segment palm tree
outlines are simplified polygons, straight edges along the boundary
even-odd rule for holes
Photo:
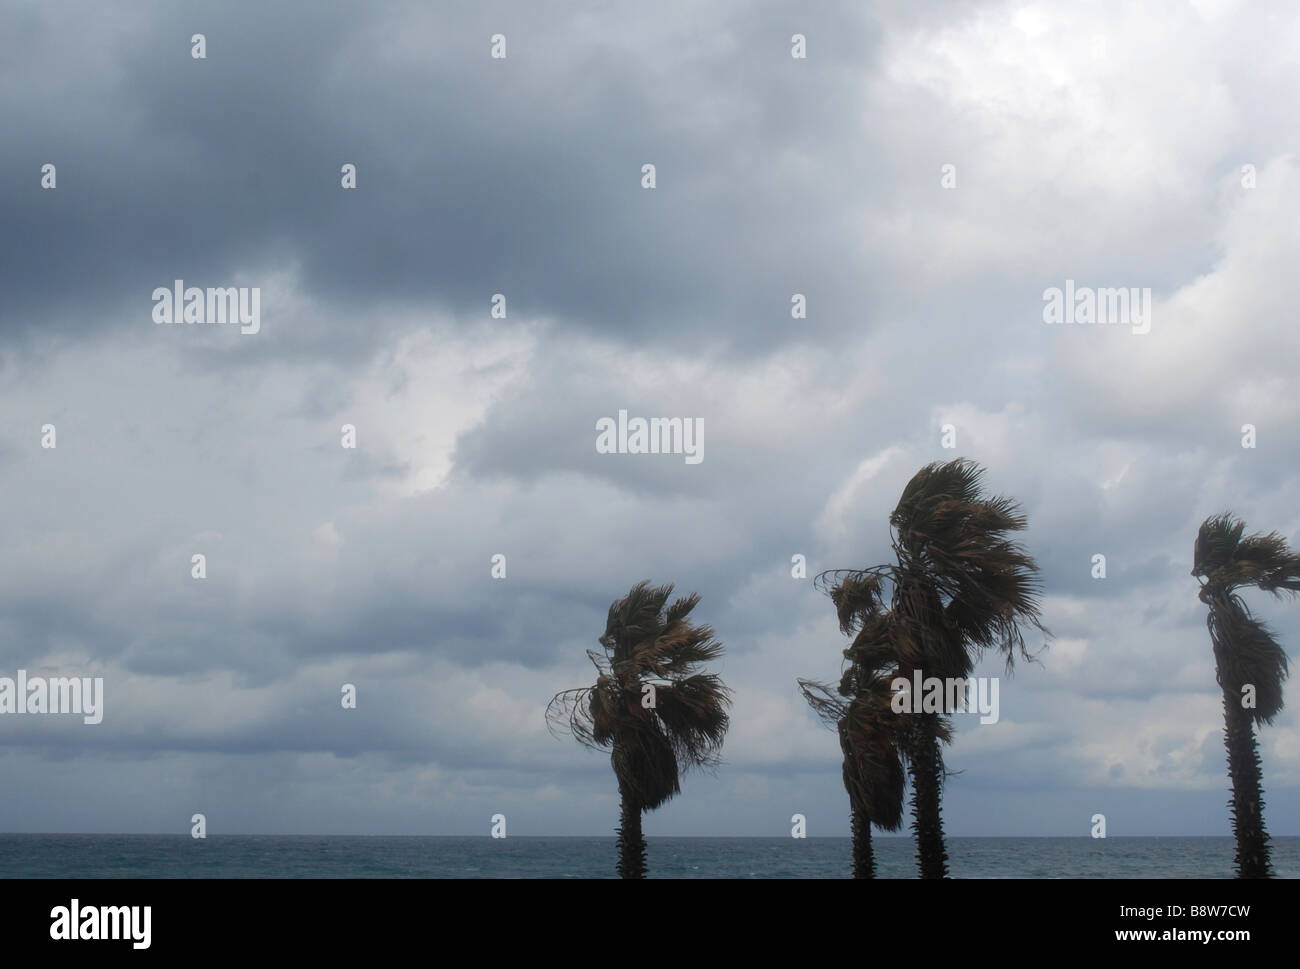
[[[589,749],[609,749],[621,799],[618,874],[625,879],[646,877],[646,847],[641,824],[641,812],[657,808],[680,791],[680,773],[692,767],[716,766],[728,723],[729,692],[716,674],[699,672],[701,665],[724,654],[710,626],[693,624],[688,617],[700,599],[694,594],[669,602],[674,587],[670,584],[654,587],[644,580],[610,606],[605,633],[598,639],[604,651],[587,650],[598,674],[594,686],[562,691],[552,698],[545,714],[550,728],[568,733]]]
[[[1031,627],[1045,633],[1038,608],[1039,588],[1037,564],[1009,534],[1025,529],[1027,522],[1013,499],[985,496],[982,487],[983,468],[965,458],[925,466],[908,483],[890,519],[896,561],[891,611],[895,617],[894,647],[900,676],[910,681],[918,671],[923,678],[969,678],[981,652],[992,647],[1003,655],[1010,674],[1017,654],[1030,660],[1022,627]],[[904,743],[912,786],[913,829],[917,840],[921,878],[942,878],[948,873],[941,817],[941,792],[945,769],[940,750],[942,715],[912,708]]]
[[[1277,596],[1300,591],[1300,557],[1292,553],[1284,539],[1276,533],[1244,535],[1244,524],[1229,513],[1207,518],[1200,527],[1194,548],[1194,575],[1201,583],[1199,597],[1209,608],[1207,622],[1216,664],[1216,678],[1222,690],[1229,775],[1232,783],[1231,819],[1236,843],[1235,862],[1238,878],[1261,878],[1270,876],[1269,840],[1264,826],[1261,767],[1253,724],[1270,724],[1283,707],[1282,685],[1288,674],[1287,656],[1266,625],[1253,617],[1236,590],[1243,586],[1254,586]]]
[[[843,755],[843,781],[850,800],[854,878],[872,878],[876,874],[870,827],[874,823],[885,830],[897,830],[902,824],[905,775],[903,756],[903,716],[893,710],[891,685],[898,668],[892,652],[891,615],[883,608],[882,589],[887,570],[877,569],[845,574],[830,591],[844,634],[856,634],[851,646],[843,652],[848,662],[837,691],[822,683],[802,679],[798,681],[803,696],[822,720],[837,731]]]

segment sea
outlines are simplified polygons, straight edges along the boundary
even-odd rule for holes
[[[205,840],[181,835],[0,834],[0,878],[346,878],[575,879],[615,877],[616,850],[614,837],[354,836],[209,835]],[[947,844],[952,878],[1232,878],[1233,840],[1226,837],[953,838]],[[647,839],[649,876],[655,878],[850,878],[850,840],[844,838],[654,837]],[[909,838],[874,838],[878,878],[916,878],[915,848]],[[1278,877],[1300,878],[1300,837],[1272,838],[1272,860]]]

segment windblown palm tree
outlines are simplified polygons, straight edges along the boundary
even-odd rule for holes
[[[621,799],[618,874],[624,878],[643,878],[646,874],[646,848],[641,826],[641,812],[657,808],[680,791],[680,774],[691,767],[716,766],[728,723],[729,692],[716,674],[699,672],[700,666],[723,655],[724,648],[708,625],[696,625],[687,618],[700,599],[694,594],[669,602],[674,587],[670,584],[654,587],[644,580],[610,606],[605,633],[598,639],[604,651],[587,650],[598,674],[594,686],[559,692],[546,708],[548,726],[569,733],[587,748],[609,749]]]
[[[923,678],[969,678],[980,654],[990,647],[1004,655],[1009,674],[1017,655],[1030,660],[1022,626],[1044,632],[1037,603],[1040,593],[1037,564],[1009,534],[1024,529],[1027,523],[1013,499],[985,496],[982,489],[983,469],[966,458],[925,466],[909,481],[890,519],[896,563],[891,611],[895,618],[893,642],[900,676],[910,681],[918,670]],[[921,878],[941,878],[947,874],[947,858],[942,829],[941,800],[944,766],[940,750],[942,715],[912,708],[904,741],[912,787],[913,828],[917,841]]]
[[[797,681],[806,700],[822,720],[837,731],[843,755],[843,780],[850,799],[854,878],[872,878],[876,874],[870,828],[873,823],[885,830],[897,830],[902,825],[904,785],[903,716],[893,710],[891,683],[898,670],[893,653],[891,615],[883,608],[882,593],[885,569],[846,574],[830,591],[844,634],[857,634],[844,654],[848,663],[836,691],[822,683],[801,679]],[[943,739],[949,737],[945,725]]]
[[[1239,878],[1262,878],[1271,875],[1268,836],[1264,827],[1261,767],[1253,724],[1270,724],[1283,707],[1282,685],[1288,673],[1287,656],[1266,625],[1253,617],[1236,589],[1251,585],[1276,595],[1300,592],[1300,557],[1292,553],[1283,538],[1276,533],[1243,535],[1245,524],[1228,513],[1207,519],[1201,524],[1194,548],[1193,576],[1202,581],[1199,597],[1209,608],[1207,622],[1216,664],[1216,677],[1222,690],[1225,724],[1225,744],[1232,787],[1231,818],[1236,844],[1235,862]]]

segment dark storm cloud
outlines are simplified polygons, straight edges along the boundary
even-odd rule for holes
[[[676,8],[639,11],[581,5],[337,5],[288,6],[240,3],[213,8],[161,5],[135,11],[128,30],[62,31],[36,7],[21,10],[6,44],[10,77],[57,72],[58,82],[37,98],[11,91],[0,185],[8,224],[0,259],[5,329],[22,331],[60,318],[88,328],[148,324],[152,289],[179,277],[194,285],[227,285],[236,272],[295,264],[304,286],[323,302],[354,311],[406,304],[482,317],[494,292],[507,293],[512,313],[610,333],[746,348],[789,337],[789,299],[796,290],[819,302],[818,320],[862,319],[874,284],[837,257],[855,246],[846,204],[880,189],[872,170],[878,152],[861,128],[863,90],[854,73],[870,65],[878,32],[857,4],[822,5],[794,16],[778,4],[720,8],[693,20]],[[295,353],[333,353],[371,345],[374,329],[340,325],[323,337],[315,321],[280,318],[265,342]],[[799,62],[788,55],[794,31],[808,34],[818,56]],[[346,161],[359,166],[358,190],[341,191],[339,168]],[[37,174],[47,160],[58,165],[58,189],[42,191]],[[490,59],[488,38],[499,31],[508,37],[508,59]],[[641,164],[657,165],[658,188],[640,188]],[[206,34],[207,59],[191,59],[189,37]],[[111,325],[103,317],[106,304],[124,309]],[[844,190],[841,197],[821,190],[827,177]]]

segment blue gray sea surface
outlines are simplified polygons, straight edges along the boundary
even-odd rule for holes
[[[0,834],[0,878],[248,878],[271,877],[356,878],[613,878],[616,858],[614,837],[582,837],[264,836],[212,835],[202,841],[183,835]],[[993,838],[949,838],[950,872],[956,878],[1232,878],[1233,841],[1227,837]],[[650,878],[846,878],[851,875],[848,838],[651,837],[647,840]],[[875,838],[878,876],[916,878],[914,843],[904,838]],[[1300,878],[1300,837],[1273,838],[1273,864],[1279,877]]]

